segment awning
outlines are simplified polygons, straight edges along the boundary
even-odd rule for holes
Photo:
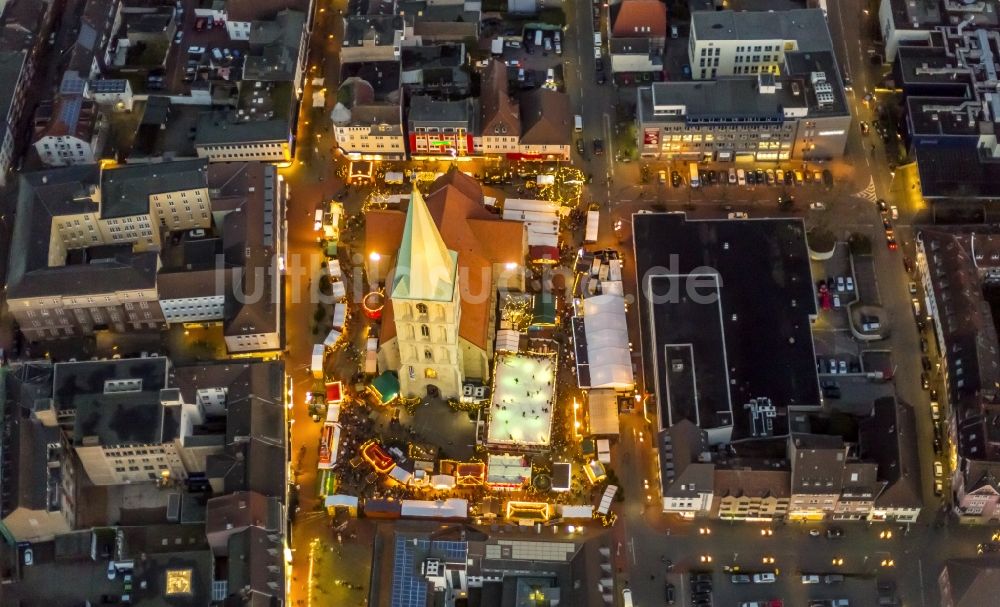
[[[584,313],[583,317],[587,348],[587,359],[590,363],[589,374],[589,386],[581,387],[600,388],[611,388],[619,390],[632,390],[634,386],[624,301],[623,297],[616,295],[600,295],[583,300]]]
[[[560,259],[558,246],[552,245],[535,245],[533,246],[529,246],[529,258],[535,262],[549,262],[556,263]]]
[[[373,380],[371,387],[377,394],[382,403],[388,403],[395,399],[399,394],[400,386],[399,381],[395,374],[387,370]]]
[[[619,424],[616,392],[610,389],[595,389],[588,392],[588,402],[590,425],[590,433],[597,435],[619,435]]]
[[[333,348],[341,336],[341,332],[336,329],[332,329],[324,340],[323,345],[328,348]]]
[[[338,381],[326,383],[326,397],[327,403],[339,403],[342,399],[342,384]]]
[[[588,519],[593,518],[594,507],[591,505],[580,506],[564,505],[560,505],[559,507],[561,515],[563,519]]]
[[[334,327],[343,328],[346,318],[346,313],[347,311],[346,304],[339,303],[334,306],[333,318],[332,323]]]
[[[389,476],[401,484],[405,485],[409,483],[413,476],[411,472],[397,465],[390,471]]]
[[[339,422],[340,406],[338,403],[330,403],[327,407],[327,412],[326,421],[332,423]]]

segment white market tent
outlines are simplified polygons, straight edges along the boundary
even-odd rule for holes
[[[597,435],[619,435],[619,424],[616,392],[610,389],[593,389],[588,392],[588,403],[590,426],[590,433]],[[595,370],[592,365],[591,372]]]
[[[575,506],[571,505],[560,505],[559,507],[561,515],[563,519],[588,519],[593,518],[594,505],[579,505]]]
[[[431,485],[436,489],[440,490],[453,488],[456,484],[456,478],[452,475],[439,474],[431,476]]]
[[[358,498],[355,496],[341,494],[327,495],[325,501],[325,505],[327,508],[340,506],[341,507],[358,508]]]
[[[331,292],[334,297],[341,299],[346,296],[346,289],[344,283],[340,281],[335,281],[331,283]]]
[[[557,247],[559,230],[559,206],[549,201],[526,199],[506,199],[504,203],[502,218],[506,220],[520,221],[525,224],[529,246],[544,246]]]
[[[451,498],[439,501],[419,500],[401,500],[401,516],[406,517],[460,518],[468,518],[468,500],[457,498]]]
[[[341,332],[336,329],[332,329],[324,340],[323,345],[328,348],[333,348],[341,336]]]
[[[496,332],[495,351],[519,352],[520,333],[511,329],[502,329]]]
[[[333,319],[332,323],[334,328],[343,328],[346,318],[347,306],[343,303],[339,303],[334,306]]]
[[[587,346],[588,360],[600,363],[590,365],[590,388],[612,388],[618,390],[630,390],[634,388],[634,383],[629,345],[624,298],[617,295],[600,295],[583,300],[584,324]]]
[[[405,469],[397,465],[390,471],[389,476],[401,484],[406,485],[412,480],[413,474]]]

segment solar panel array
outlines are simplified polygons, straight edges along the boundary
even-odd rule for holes
[[[124,92],[125,90],[126,80],[120,79],[113,79],[105,80],[94,80],[90,82],[90,89],[95,93],[111,93]]]
[[[468,543],[460,541],[431,541],[419,538],[397,536],[395,542],[395,555],[393,569],[392,596],[391,607],[426,607],[428,581],[420,575],[417,561],[417,554],[440,556],[446,561],[465,562],[467,558]]]
[[[60,93],[67,94],[83,94],[86,82],[76,76],[67,74],[63,79],[60,85]]]
[[[72,128],[77,124],[81,111],[83,98],[78,97],[66,99],[61,105],[60,116],[60,121]]]

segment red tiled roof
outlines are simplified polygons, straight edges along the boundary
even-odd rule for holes
[[[612,37],[623,38],[658,38],[666,37],[667,21],[667,12],[665,4],[657,0],[623,0],[620,5],[612,29]]]

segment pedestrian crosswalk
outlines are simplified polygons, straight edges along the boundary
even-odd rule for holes
[[[866,200],[872,203],[876,202],[878,198],[873,177],[870,177],[869,183],[866,188],[856,193],[855,196]]]

